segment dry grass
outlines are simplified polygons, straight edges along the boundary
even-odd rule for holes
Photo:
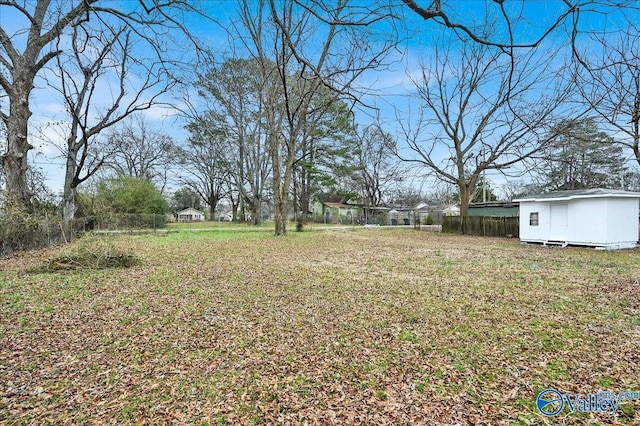
[[[33,252],[2,261],[0,277],[0,419],[3,424],[275,424],[545,424],[534,405],[537,392],[549,387],[568,392],[640,390],[640,272],[638,251],[607,252],[522,246],[517,241],[451,236],[405,230],[394,231],[364,230],[316,233],[292,233],[288,238],[274,238],[265,233],[208,232],[118,237],[117,244],[140,255],[141,265],[126,269],[33,274],[22,272],[41,264],[59,251]],[[552,420],[570,424],[640,424],[640,402],[623,402],[615,417],[566,413]]]

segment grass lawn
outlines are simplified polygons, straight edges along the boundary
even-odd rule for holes
[[[0,423],[5,424],[334,424],[640,424],[640,401],[623,401],[614,416],[566,411],[549,420],[536,411],[536,395],[546,387],[569,393],[640,390],[640,253],[636,251],[603,252],[587,249],[523,246],[514,240],[443,235],[404,229],[289,233],[288,238],[276,238],[265,232],[177,232],[161,235],[116,236],[113,244],[134,251],[143,261],[132,268],[48,273],[26,272],[62,249],[26,253],[0,261]]]
[[[258,226],[245,222],[201,221],[203,222],[168,222],[165,229],[160,229],[161,232],[184,231],[232,231],[256,231],[273,232],[275,226],[273,221],[262,221]],[[350,227],[353,229],[361,227],[358,225],[352,225],[328,224],[308,222],[304,224],[304,230],[310,230],[332,228],[341,228]],[[289,223],[289,230],[295,230],[295,223]]]

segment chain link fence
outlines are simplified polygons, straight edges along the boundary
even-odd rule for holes
[[[73,220],[69,227],[65,228],[62,218],[55,214],[46,214],[42,216],[29,215],[22,212],[4,211],[0,215],[0,256],[4,257],[18,251],[28,250],[63,244],[79,237],[86,232],[115,232],[155,231],[166,227],[168,220],[167,215],[151,214],[108,214],[81,218]]]

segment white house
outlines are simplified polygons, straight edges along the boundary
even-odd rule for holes
[[[204,221],[205,217],[203,212],[193,208],[187,208],[176,213],[176,220],[179,222],[191,222]]]
[[[457,204],[453,205],[451,205],[442,210],[442,215],[445,216],[460,216],[460,206]]]
[[[601,247],[609,249],[632,248],[638,244],[639,228],[640,193],[603,189],[597,189],[560,191],[520,198],[513,202],[519,202],[519,235],[521,241],[547,244],[578,245]]]

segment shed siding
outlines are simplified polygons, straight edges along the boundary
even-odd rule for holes
[[[567,241],[570,243],[581,244],[593,244],[595,245],[607,243],[607,210],[608,198],[591,198],[589,199],[578,199],[570,200],[568,204],[569,208],[568,213],[569,228]]]
[[[608,237],[607,243],[615,243],[619,242],[634,243],[638,242],[638,199],[628,198],[619,198],[617,199],[609,199],[607,211],[608,221],[607,219]]]
[[[520,239],[524,241],[535,241],[539,242],[546,241],[549,231],[549,203],[525,202],[521,202],[520,207],[520,218],[519,229]],[[538,226],[530,226],[530,213],[537,212],[538,214]]]

